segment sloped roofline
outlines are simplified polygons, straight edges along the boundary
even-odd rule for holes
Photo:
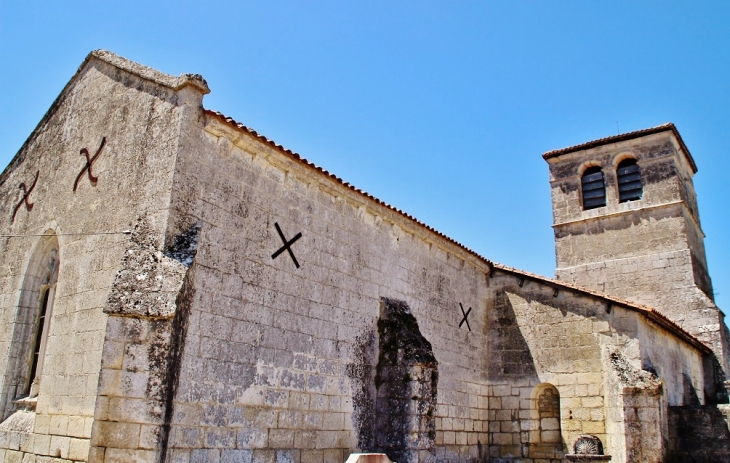
[[[88,54],[54,101],[13,158],[0,175],[0,186],[6,181],[8,175],[12,172],[24,161],[26,149],[62,104],[71,88],[80,74],[90,61],[97,59],[126,72],[170,89],[177,90],[190,85],[204,94],[211,93],[206,82],[200,74],[182,74],[178,77],[173,76],[135,62],[105,50],[97,49]]]
[[[496,263],[493,266],[494,270],[513,275],[522,278],[537,282],[556,289],[566,290],[584,295],[604,302],[611,306],[619,306],[632,311],[637,312],[681,338],[704,353],[708,354],[712,354],[712,349],[699,340],[693,335],[682,328],[673,321],[653,308],[649,306],[644,305],[596,291],[577,285],[559,280],[549,278]]]
[[[640,313],[702,351],[708,354],[712,352],[710,348],[672,321],[652,308],[564,282],[548,278],[495,263],[399,209],[390,205],[308,161],[303,157],[220,112],[204,109],[205,113],[257,140],[268,145],[306,167],[338,183],[352,191],[392,211],[420,227],[452,244],[485,263],[491,273],[495,270],[520,276],[555,288],[569,290],[596,299],[615,304]],[[199,74],[183,74],[177,78],[127,59],[105,50],[95,50],[88,54],[77,70],[15,156],[0,176],[0,186],[4,183],[8,175],[23,161],[25,151],[31,140],[35,138],[45,124],[56,111],[67,95],[68,90],[89,61],[97,59],[141,78],[152,81],[160,85],[176,90],[189,85],[206,95],[210,91],[205,80]],[[695,171],[696,166],[674,125],[670,123],[658,127],[602,139],[569,148],[549,152],[542,155],[545,159],[580,150],[668,130],[673,131]]]
[[[570,147],[554,150],[545,153],[541,156],[546,160],[564,155],[566,154],[589,149],[608,144],[620,142],[667,131],[671,131],[679,143],[682,150],[694,173],[697,173],[698,169],[696,164],[690,152],[674,124],[671,122],[654,127],[603,138],[591,141]]]
[[[217,111],[204,109],[205,113],[220,120],[229,126],[233,127],[258,141],[268,145],[292,159],[303,165],[307,168],[316,171],[318,174],[323,175],[356,193],[400,215],[420,227],[438,236],[485,263],[491,271],[492,266],[492,262],[488,259],[453,239],[405,212],[395,207],[388,204],[363,190],[359,189],[323,168],[316,165],[292,150],[288,149],[245,125]]]
[[[290,150],[239,122],[215,110],[203,109],[206,114],[215,118],[253,138],[275,149],[291,159],[316,172],[327,177],[354,192],[396,213],[421,228],[442,238],[485,263],[492,273],[496,270],[540,283],[550,287],[569,291],[614,305],[619,306],[638,313],[666,329],[705,354],[711,354],[712,350],[698,339],[652,307],[639,304],[566,282],[545,277],[491,261],[405,212],[390,205],[345,181],[324,169],[310,162],[299,154]]]

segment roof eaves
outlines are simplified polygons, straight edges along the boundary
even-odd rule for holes
[[[205,109],[206,114],[217,117],[229,125],[243,131],[258,140],[276,149],[280,152],[309,168],[333,180],[352,191],[404,217],[419,227],[428,231],[456,246],[471,255],[484,262],[491,271],[493,263],[488,259],[460,243],[398,208],[390,205],[363,190],[359,189],[324,169],[307,160],[299,154],[288,149],[239,122],[217,111]]]

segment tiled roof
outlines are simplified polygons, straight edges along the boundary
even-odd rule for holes
[[[274,148],[307,167],[321,173],[351,190],[385,207],[444,239],[484,262],[492,271],[496,270],[514,274],[554,287],[568,290],[624,307],[630,310],[639,312],[645,316],[704,352],[710,353],[711,349],[665,316],[650,307],[605,294],[586,288],[558,280],[548,278],[493,262],[401,210],[396,208],[361,190],[324,169],[308,161],[300,155],[288,149],[250,128],[219,112],[206,109],[204,113],[218,118],[229,125],[241,130],[260,141]],[[662,127],[666,130],[669,125]]]
[[[694,336],[685,330],[670,319],[652,307],[637,303],[567,282],[545,277],[525,271],[506,266],[498,263],[493,263],[493,269],[525,278],[559,289],[563,289],[583,294],[604,301],[613,305],[621,306],[633,311],[638,312],[669,331],[679,336],[705,353],[712,353],[711,349]]]
[[[644,136],[671,130],[677,139],[694,173],[698,171],[696,164],[681,136],[673,123],[667,123],[665,124],[650,128],[603,138],[577,145],[561,149],[550,151],[543,154],[543,158],[547,160],[553,158],[570,153],[584,150],[608,144],[620,142],[637,138]]]

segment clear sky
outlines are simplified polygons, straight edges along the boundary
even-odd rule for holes
[[[719,305],[730,312],[730,230],[726,216],[730,191],[730,2],[526,1],[268,1],[254,2],[75,1],[15,2],[0,0],[0,165],[9,162],[90,50],[103,48],[170,74],[199,73],[206,78],[213,92],[205,97],[205,107],[223,112],[383,200],[407,212],[494,261],[549,276],[554,274],[554,253],[547,165],[541,157],[542,152],[674,121],[700,168],[695,178],[710,268]]]

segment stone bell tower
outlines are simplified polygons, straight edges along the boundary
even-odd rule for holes
[[[728,337],[723,314],[715,305],[711,280],[708,271],[702,232],[693,182],[697,167],[675,126],[671,123],[656,127],[597,140],[573,147],[548,152],[542,156],[549,163],[557,267],[556,278],[653,307],[713,348],[724,370],[728,372]]]

